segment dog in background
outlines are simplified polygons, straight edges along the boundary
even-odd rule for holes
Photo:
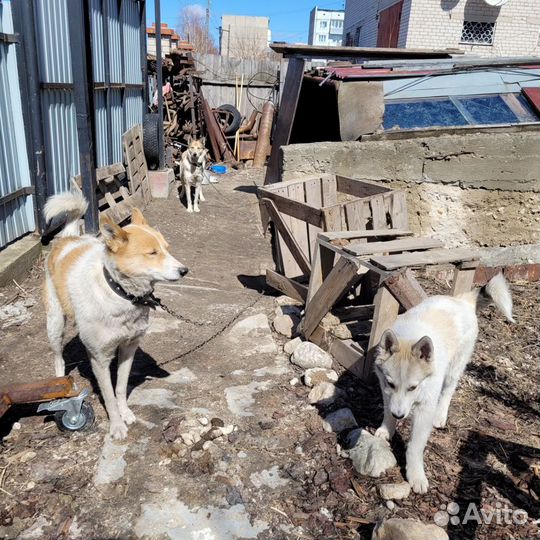
[[[191,140],[186,150],[182,153],[182,157],[180,163],[180,175],[182,186],[180,198],[185,194],[187,203],[187,212],[200,212],[199,201],[204,202],[205,200],[202,191],[202,186],[206,164],[207,151],[205,147],[205,137],[197,140]],[[191,196],[191,188],[194,187],[194,192],[193,203]]]
[[[394,434],[397,420],[405,419],[412,411],[412,429],[406,453],[406,473],[408,482],[416,493],[427,493],[428,483],[424,469],[424,450],[433,427],[442,428],[446,426],[449,406],[459,380],[473,353],[478,334],[478,324],[476,309],[480,288],[455,297],[439,296],[430,297],[397,318],[392,327],[384,332],[375,353],[375,368],[381,387],[384,403],[384,420],[374,435],[389,441]],[[482,289],[511,323],[515,322],[512,316],[512,298],[507,284],[502,274],[498,274]]]
[[[65,375],[65,365],[62,354],[62,342],[66,318],[75,319],[81,341],[85,346],[109,416],[111,438],[122,439],[127,436],[127,425],[137,420],[127,404],[127,391],[128,379],[136,350],[148,327],[150,308],[158,304],[153,294],[154,286],[158,281],[177,281],[189,270],[168,252],[168,245],[161,233],[149,226],[141,211],[133,207],[130,225],[122,228],[107,217],[100,218],[101,239],[87,234],[80,237],[78,221],[86,211],[88,204],[79,188],[74,184],[71,192],[62,193],[49,198],[44,209],[47,221],[65,213],[68,221],[59,236],[54,242],[45,264],[45,297],[48,337],[54,356],[56,376]],[[118,368],[116,390],[112,386],[110,364],[118,351]]]

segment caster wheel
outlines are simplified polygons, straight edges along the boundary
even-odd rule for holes
[[[80,413],[77,418],[72,418],[67,411],[57,411],[54,416],[55,421],[58,427],[62,431],[80,431],[88,429],[94,422],[95,416],[92,406],[88,402],[83,402]]]

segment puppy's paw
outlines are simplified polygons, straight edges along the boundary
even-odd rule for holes
[[[201,202],[205,202],[206,200],[201,192],[200,196],[200,200]]]
[[[193,212],[193,208],[189,207],[188,206],[187,211],[188,213],[192,213]]]
[[[433,422],[433,426],[438,429],[443,429],[446,427],[447,421],[447,415],[448,414],[437,411],[434,417]]]
[[[198,207],[194,207],[193,211],[196,213],[199,213],[200,212],[200,208],[197,206]]]
[[[428,490],[429,484],[424,472],[425,471],[419,470],[415,470],[411,471],[407,471],[407,481],[411,486],[413,491],[418,494],[425,494]]]
[[[110,423],[109,434],[113,440],[122,440],[127,437],[128,429],[125,423],[121,421],[112,422]]]
[[[136,422],[136,417],[134,413],[127,407],[124,408],[126,409],[120,409],[120,415],[123,421],[128,425],[130,425]]]
[[[383,426],[380,426],[376,431],[374,435],[377,437],[382,439],[386,441],[390,441],[391,437],[391,436],[387,428]]]

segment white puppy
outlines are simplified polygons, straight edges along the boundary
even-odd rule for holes
[[[187,273],[187,269],[168,252],[168,244],[160,233],[149,226],[140,210],[133,208],[131,225],[121,228],[105,216],[100,221],[101,239],[89,235],[79,236],[78,221],[86,211],[87,202],[76,186],[74,191],[53,196],[45,205],[46,221],[65,213],[68,221],[59,238],[55,240],[46,261],[45,278],[45,298],[47,317],[47,330],[51,348],[54,354],[56,376],[64,376],[65,368],[62,352],[62,341],[66,317],[75,319],[80,337],[88,352],[92,368],[100,389],[110,421],[110,434],[116,440],[127,436],[127,426],[136,420],[127,403],[127,384],[135,352],[148,327],[149,311],[158,304],[152,293],[156,282],[177,280]],[[118,350],[118,373],[115,393],[111,381],[110,364]]]
[[[202,185],[204,177],[204,172],[206,168],[206,158],[207,152],[205,146],[205,138],[190,141],[187,150],[183,152],[181,162],[181,174],[182,190],[180,194],[180,198],[186,193],[187,212],[200,212],[199,201],[205,201],[202,191]],[[195,189],[193,203],[191,196],[191,189],[192,185]]]
[[[478,333],[476,307],[479,289],[455,297],[447,296],[433,296],[398,317],[390,329],[385,331],[375,352],[375,369],[381,386],[384,402],[384,419],[375,436],[388,440],[394,435],[397,420],[405,418],[413,412],[412,429],[406,453],[406,465],[407,479],[416,493],[425,493],[429,486],[424,470],[424,450],[433,427],[443,428],[446,424],[450,402],[460,378],[473,353]],[[512,322],[512,301],[509,289],[502,274],[498,274],[485,286],[485,291],[508,320]]]

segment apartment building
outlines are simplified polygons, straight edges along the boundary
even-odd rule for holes
[[[338,46],[342,45],[343,38],[344,20],[345,12],[342,10],[336,10],[320,8],[315,6],[310,13],[310,21],[308,41],[309,45]]]

